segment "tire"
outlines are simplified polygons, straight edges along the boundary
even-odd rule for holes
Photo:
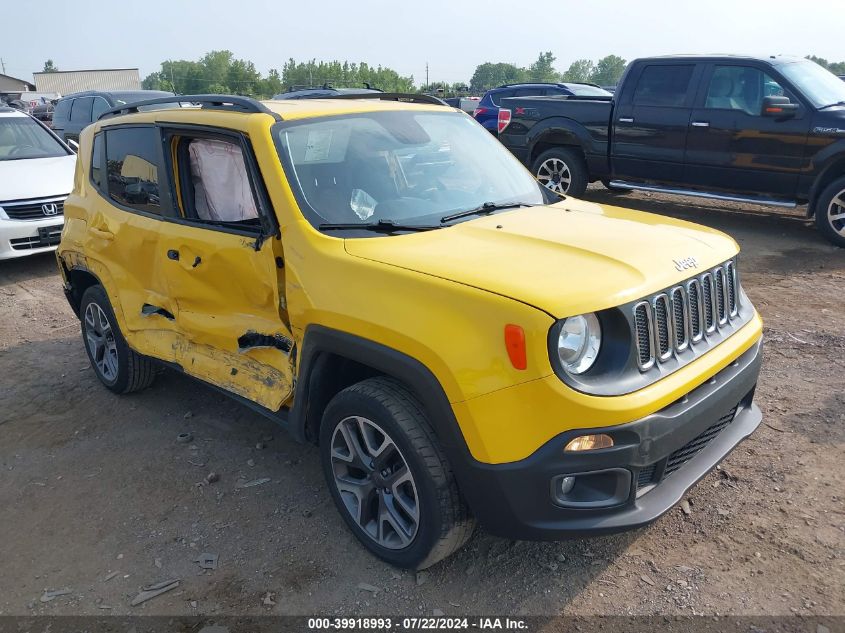
[[[841,177],[828,185],[822,192],[817,201],[815,208],[815,219],[817,227],[821,234],[836,246],[845,247],[845,177]]]
[[[579,196],[585,192],[588,182],[588,173],[583,155],[579,149],[572,148],[557,147],[548,150],[539,155],[532,164],[532,173],[539,182],[556,193],[564,195]]]
[[[609,180],[602,180],[601,182],[606,189],[613,193],[621,195],[631,193],[633,189],[621,187],[612,186]]]
[[[151,385],[155,377],[155,366],[152,360],[138,354],[129,348],[121,332],[104,288],[98,284],[90,287],[84,292],[80,306],[80,312],[83,342],[92,367],[102,384],[115,393],[123,394],[141,390]]]
[[[336,394],[325,409],[320,430],[320,455],[327,483],[338,510],[349,528],[367,549],[390,564],[407,569],[424,569],[449,556],[463,546],[472,534],[475,524],[459,491],[450,467],[418,400],[399,382],[387,377],[374,377],[355,384]]]

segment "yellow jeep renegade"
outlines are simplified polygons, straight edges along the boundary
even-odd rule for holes
[[[463,546],[477,521],[494,534],[517,539],[556,539],[625,530],[651,522],[676,504],[688,489],[759,425],[762,415],[752,401],[760,365],[761,320],[740,286],[736,243],[724,234],[686,222],[563,198],[539,185],[512,155],[470,117],[429,98],[378,97],[264,102],[221,96],[178,97],[201,107],[139,111],[138,105],[110,111],[83,132],[73,192],[65,204],[65,226],[57,256],[68,300],[78,315],[90,361],[103,385],[120,394],[147,387],[163,365],[214,385],[284,425],[298,441],[317,443],[330,493],[348,526],[369,550],[398,567],[425,568]]]

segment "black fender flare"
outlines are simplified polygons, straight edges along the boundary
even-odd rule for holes
[[[809,193],[808,217],[812,217],[815,212],[815,206],[819,196],[827,185],[838,177],[845,175],[845,137],[829,145],[816,155],[812,157],[813,166],[816,174],[811,185]]]
[[[526,144],[528,148],[528,157],[529,169],[535,157],[536,146],[550,138],[556,138],[555,145],[579,147],[587,156],[604,154],[606,150],[599,151],[587,128],[572,119],[564,117],[551,117],[535,124],[526,136]]]

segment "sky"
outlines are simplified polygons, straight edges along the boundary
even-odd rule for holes
[[[322,0],[309,2],[282,0],[152,0],[106,3],[101,0],[41,0],[37,2],[0,0],[0,55],[8,75],[32,81],[32,73],[42,70],[44,61],[51,58],[60,70],[139,67],[143,78],[167,59],[197,60],[209,50],[229,49],[239,58],[250,60],[263,75],[271,68],[281,68],[285,60],[334,59],[381,64],[423,83],[428,62],[431,81],[468,82],[477,64],[502,61],[527,66],[547,49],[557,57],[556,66],[562,72],[576,59],[619,55],[627,60],[656,54],[711,53],[818,55],[831,61],[845,61],[841,24],[845,21],[845,0],[547,0],[540,2],[505,0]]]

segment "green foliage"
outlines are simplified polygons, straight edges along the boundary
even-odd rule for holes
[[[44,63],[43,72],[48,73],[57,72],[60,70],[54,64],[53,59],[49,59]]]
[[[626,60],[616,55],[608,55],[597,62],[594,70],[590,77],[591,82],[602,86],[609,85],[614,85],[618,82],[626,67]]]
[[[560,81],[560,74],[554,68],[554,63],[556,58],[552,52],[549,51],[545,52],[541,52],[537,60],[529,66],[527,73],[528,81],[542,83],[554,83]]]
[[[837,75],[845,75],[845,61],[841,62],[829,62],[825,59],[812,55],[808,55],[806,58],[814,62],[827,69],[831,72]]]
[[[413,92],[413,77],[402,77],[394,70],[381,66],[373,67],[363,62],[357,64],[346,61],[341,62],[337,60],[327,62],[314,60],[299,62],[291,58],[283,65],[281,81],[285,89],[297,87],[317,87],[326,84],[336,87],[363,87],[368,83],[371,87],[390,92]]]
[[[536,61],[527,68],[521,68],[512,64],[486,62],[477,66],[470,82],[472,92],[480,94],[491,88],[510,83],[533,82],[544,82],[551,83],[563,81],[578,82],[588,82],[604,85],[615,85],[626,67],[626,61],[621,57],[614,55],[607,56],[595,63],[587,58],[574,61],[562,75],[554,68],[555,55],[549,51],[540,53]]]
[[[388,91],[408,92],[413,90],[413,77],[401,77],[395,70],[380,66],[372,67],[365,63],[311,61],[302,63],[291,59],[284,64],[281,75],[277,69],[271,69],[266,77],[262,77],[251,61],[236,59],[231,51],[222,50],[208,52],[199,61],[169,60],[162,62],[160,71],[149,74],[143,81],[143,89],[172,91],[181,94],[196,94],[205,93],[236,94],[268,98],[280,93],[293,86],[306,87],[328,84],[338,87],[363,87],[366,82],[376,88]]]
[[[590,82],[595,69],[595,65],[590,59],[579,59],[571,64],[567,71],[564,72],[561,79],[566,82]]]
[[[517,67],[516,65],[507,63],[493,63],[487,62],[477,66],[470,82],[470,87],[473,92],[482,93],[497,86],[510,83],[517,83],[526,81],[528,76],[526,69]]]

